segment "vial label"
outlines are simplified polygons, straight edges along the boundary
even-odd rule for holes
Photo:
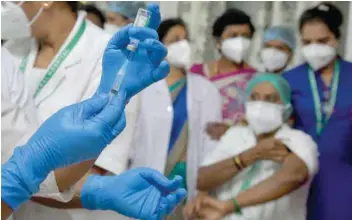
[[[148,27],[150,20],[151,16],[151,12],[147,10],[140,8],[138,11],[134,24],[135,27]],[[130,52],[131,51],[135,52],[138,46],[139,40],[135,39],[131,39],[129,44],[128,44],[127,48]]]
[[[140,8],[138,11],[135,22],[134,21],[134,26],[137,27],[147,27],[149,24],[150,19],[151,15],[151,13],[147,10]]]

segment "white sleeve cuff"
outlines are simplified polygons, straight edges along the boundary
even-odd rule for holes
[[[124,171],[126,170],[127,164],[122,164],[118,162],[120,161],[116,161],[116,159],[108,157],[103,157],[105,158],[100,157],[95,161],[95,165],[116,175],[120,174]]]
[[[66,202],[71,201],[74,195],[74,185],[72,186],[67,190],[63,192],[60,192],[58,188],[54,172],[51,172],[48,176],[40,186],[40,191],[34,196],[49,198],[54,199],[61,202]]]

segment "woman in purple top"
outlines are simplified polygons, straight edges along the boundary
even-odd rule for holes
[[[352,220],[352,214],[352,63],[343,60],[336,52],[338,45],[340,34],[339,28],[343,20],[341,12],[334,6],[328,3],[322,3],[317,6],[304,12],[300,19],[300,32],[303,46],[302,50],[306,63],[284,74],[285,78],[289,81],[293,94],[294,119],[296,128],[310,134],[317,143],[320,154],[320,167],[319,172],[313,181],[308,202],[308,220]]]
[[[201,75],[212,81],[219,90],[223,100],[222,109],[223,122],[210,123],[208,127],[208,133],[212,138],[217,139],[227,130],[228,126],[237,123],[244,115],[244,103],[247,99],[245,92],[247,83],[257,71],[249,66],[245,61],[250,45],[252,37],[255,31],[254,27],[249,16],[242,11],[233,8],[228,10],[216,20],[213,26],[212,34],[215,39],[217,48],[221,55],[220,59],[201,64],[197,64],[192,67],[190,71],[193,73]]]

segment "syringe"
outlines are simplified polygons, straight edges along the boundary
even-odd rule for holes
[[[124,63],[117,74],[110,93],[110,97],[114,95],[118,92],[123,80],[126,73],[127,68],[131,61],[133,57],[134,53],[137,49],[139,43],[138,39],[131,38],[127,48],[129,50],[129,54],[126,61]],[[138,11],[135,21],[133,25],[135,27],[148,27],[151,16],[151,12],[147,10],[140,8]]]

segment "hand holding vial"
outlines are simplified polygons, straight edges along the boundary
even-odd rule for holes
[[[134,25],[129,25],[123,28],[113,36],[108,45],[104,54],[103,61],[103,72],[100,85],[97,92],[100,93],[110,94],[110,97],[122,90],[126,93],[126,102],[134,95],[151,84],[164,78],[168,73],[170,68],[167,62],[163,61],[167,53],[167,49],[158,39],[158,35],[156,31],[160,23],[160,17],[159,6],[155,4],[149,4],[146,10],[140,8]]]

